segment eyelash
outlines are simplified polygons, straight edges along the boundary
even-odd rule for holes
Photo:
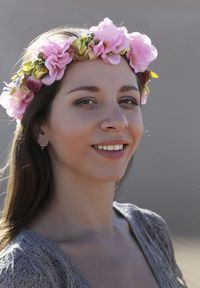
[[[91,101],[95,102],[97,101],[92,98],[81,98],[77,100],[76,100],[74,104],[77,105],[90,105],[89,103],[85,104],[83,102],[87,101]],[[128,98],[124,98],[124,100],[127,100],[132,102],[133,103],[125,103],[129,105],[130,104],[130,105],[132,104],[136,106],[137,106],[139,105],[138,100],[134,99],[136,98],[130,97]]]

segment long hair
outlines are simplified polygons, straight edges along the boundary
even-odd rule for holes
[[[21,121],[16,127],[10,151],[7,158],[7,162],[2,171],[1,176],[8,172],[8,181],[1,218],[0,227],[0,251],[14,238],[16,237],[20,230],[33,220],[42,207],[51,201],[54,191],[54,182],[51,162],[46,148],[42,151],[33,134],[33,128],[35,123],[41,124],[47,120],[49,115],[52,103],[55,96],[59,90],[62,80],[54,82],[51,86],[45,86],[37,93],[25,112]],[[25,51],[22,57],[22,63],[29,61],[34,53],[35,48],[46,38],[52,39],[61,38],[66,38],[72,35],[78,37],[82,31],[88,30],[80,28],[70,28],[65,26],[49,30],[48,32],[44,33],[31,42]],[[131,165],[133,157],[132,157],[126,170],[126,173],[120,181],[116,183],[116,192],[119,190],[121,183],[124,179]],[[142,85],[138,79],[139,89],[142,90]]]

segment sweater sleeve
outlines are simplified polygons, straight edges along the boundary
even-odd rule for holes
[[[174,273],[177,284],[179,288],[188,288],[188,287],[185,281],[182,273],[176,261],[175,256],[174,249],[173,247],[171,233],[167,223],[161,216],[154,212],[149,213],[151,214],[147,214],[149,219],[151,222],[152,227],[154,227],[155,236],[158,240],[160,248],[167,259]]]
[[[41,268],[37,266],[37,259],[30,260],[22,250],[17,250],[20,252],[8,253],[0,257],[0,288],[53,288],[46,274]]]

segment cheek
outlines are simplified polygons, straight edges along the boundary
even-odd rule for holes
[[[52,119],[56,119],[51,123],[50,136],[50,142],[54,151],[62,156],[66,153],[72,153],[76,150],[83,153],[85,148],[89,146],[91,141],[92,122],[82,117],[79,120],[79,116],[75,118],[69,113],[63,116],[60,115]]]
[[[84,138],[82,129],[77,129],[80,127],[75,127],[69,123],[67,125],[63,126],[63,125],[56,129],[54,129],[54,133],[52,133],[50,141],[49,151],[51,159],[54,164],[59,163],[65,166],[66,165],[70,167],[76,165],[80,165],[80,163],[86,151],[86,146],[88,146],[86,142],[87,138]]]
[[[136,138],[137,137],[141,138],[143,136],[144,130],[144,126],[142,114],[140,109],[140,111],[138,110],[137,112],[131,115],[129,115],[128,120],[130,126],[133,134],[134,134]]]

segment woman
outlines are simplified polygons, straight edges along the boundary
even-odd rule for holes
[[[186,287],[182,274],[176,263],[167,224],[162,217],[153,212],[128,203],[119,203],[115,201],[115,193],[127,171],[144,132],[141,107],[147,100],[149,79],[158,76],[147,68],[157,56],[157,51],[147,36],[139,33],[128,33],[125,27],[117,27],[106,17],[99,25],[86,30],[63,28],[55,29],[43,34],[30,44],[24,54],[21,67],[6,86],[0,97],[0,102],[10,116],[17,120],[16,131],[7,165],[9,172],[8,187],[3,209],[1,228],[0,276],[0,287],[125,287],[146,287],[150,288],[161,287]]]

